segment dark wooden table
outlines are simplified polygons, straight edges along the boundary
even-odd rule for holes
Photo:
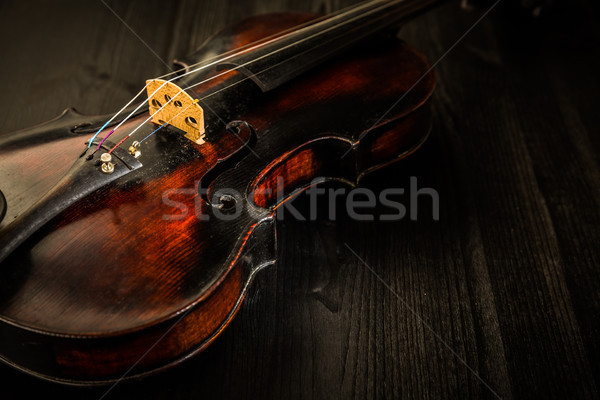
[[[595,398],[600,386],[600,183],[599,34],[597,5],[580,1],[531,21],[500,4],[438,63],[436,70],[439,82],[434,98],[434,128],[428,143],[412,158],[371,177],[365,184],[376,191],[389,187],[408,188],[411,175],[418,178],[419,187],[433,187],[440,195],[440,221],[432,219],[431,202],[422,200],[417,221],[359,222],[340,214],[335,222],[323,217],[309,223],[286,217],[279,227],[279,263],[261,273],[234,322],[207,351],[173,370],[142,381],[121,383],[110,390],[66,387],[37,380],[0,365],[1,398],[31,398],[36,394],[63,399],[136,398],[144,399],[251,398]],[[99,1],[4,1],[0,3],[1,85],[0,133],[47,121],[70,105],[89,115],[115,111],[143,86],[144,80],[168,71],[162,61],[190,53],[215,31],[248,15],[283,10],[331,12],[353,2],[337,0],[206,1],[141,1],[108,3],[135,34]],[[485,10],[466,12],[453,1],[406,26],[400,35],[435,62],[466,32]],[[295,204],[305,210],[307,199],[300,197]]]

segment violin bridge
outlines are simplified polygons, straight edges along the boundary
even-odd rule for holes
[[[149,111],[152,116],[151,121],[159,125],[169,124],[185,132],[185,137],[198,144],[203,144],[205,135],[204,120],[204,114],[203,110],[194,99],[183,90],[173,83],[158,79],[147,80],[147,92],[149,104]]]

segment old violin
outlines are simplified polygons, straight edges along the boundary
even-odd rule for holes
[[[355,186],[366,174],[411,154],[425,141],[430,129],[429,99],[435,85],[429,62],[417,51],[388,31],[434,5],[436,0],[375,0],[362,3],[325,17],[301,14],[276,14],[250,18],[215,35],[193,55],[177,61],[178,71],[147,81],[144,89],[114,115],[89,117],[68,109],[56,120],[18,132],[0,135],[0,338],[0,358],[6,363],[39,377],[72,384],[106,383],[125,377],[142,376],[174,365],[206,348],[231,321],[256,273],[276,261],[275,216],[278,207],[299,192],[321,181],[336,180]]]

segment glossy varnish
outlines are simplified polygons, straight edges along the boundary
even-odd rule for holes
[[[47,378],[76,383],[102,382],[152,372],[173,364],[206,347],[234,316],[256,271],[276,260],[274,214],[279,202],[319,181],[336,180],[353,185],[369,172],[412,153],[423,143],[430,129],[428,100],[435,82],[426,60],[413,47],[386,35],[346,53],[270,92],[264,93],[249,79],[229,90],[219,91],[244,77],[235,71],[194,89],[196,97],[217,93],[203,102],[207,116],[207,143],[199,147],[171,128],[156,135],[141,148],[144,167],[74,204],[45,226],[6,260],[2,267],[11,274],[0,301],[3,340],[0,353],[7,362]],[[65,168],[43,168],[66,145],[77,147],[59,155],[62,165],[81,150],[82,143],[102,118],[93,118],[73,130],[73,121],[82,119],[71,113],[47,125],[45,129],[66,130],[47,144],[35,130],[3,136],[3,169],[9,172],[1,184],[10,204],[23,194],[23,180],[38,181],[43,175],[43,186],[58,179]],[[221,53],[312,19],[312,15],[277,15],[253,18],[226,30],[194,55],[196,61],[209,54]],[[240,214],[234,219],[217,218],[217,214],[228,212],[215,194],[242,193]],[[146,116],[140,116],[123,126],[122,135],[133,129]],[[382,112],[407,92],[402,102],[381,120]],[[226,130],[222,122],[246,121],[234,130]],[[198,188],[209,190],[205,197],[198,194]],[[155,128],[150,125],[142,130],[141,136]],[[185,212],[173,202],[185,204]]]

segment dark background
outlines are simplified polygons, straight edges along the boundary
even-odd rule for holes
[[[376,191],[388,187],[408,188],[409,176],[418,176],[419,187],[433,187],[440,195],[440,221],[433,221],[429,201],[422,200],[418,221],[358,222],[338,214],[338,221],[297,222],[288,217],[279,226],[279,263],[260,274],[236,319],[208,350],[177,368],[143,381],[119,383],[105,398],[184,399],[211,398],[496,398],[597,398],[600,384],[600,277],[599,270],[600,218],[599,51],[598,10],[581,0],[543,10],[539,18],[532,18],[506,0],[491,13],[437,65],[438,86],[433,97],[434,118],[432,135],[426,145],[411,158],[371,177],[365,184]],[[145,79],[167,73],[167,68],[99,1],[4,1],[0,2],[1,86],[0,132],[8,132],[48,120],[70,105],[87,115],[115,111],[143,86]],[[118,1],[107,2],[164,61],[188,54],[219,29],[246,16],[282,10],[331,12],[354,2],[337,0],[196,1]],[[458,2],[451,2],[405,26],[400,35],[435,62],[486,10],[461,11]],[[100,398],[108,389],[71,388],[44,382],[0,365],[2,398],[62,397],[67,399]],[[295,203],[305,210],[306,195]]]

